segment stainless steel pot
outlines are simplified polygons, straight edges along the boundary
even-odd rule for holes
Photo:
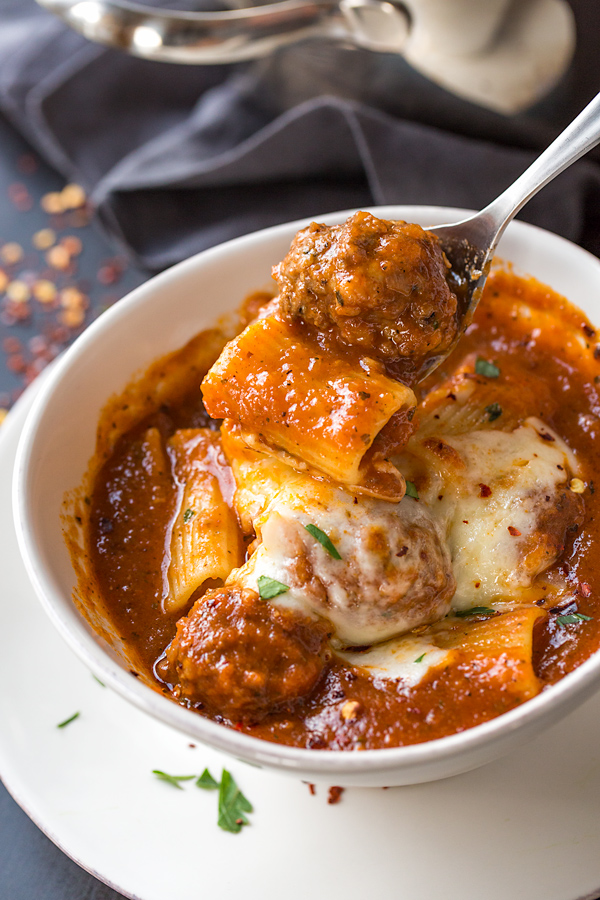
[[[402,57],[417,71],[460,97],[505,114],[512,114],[532,105],[550,91],[568,67],[575,45],[574,18],[565,0],[417,0],[291,0],[213,12],[183,12],[152,8],[120,0],[37,0],[87,38],[147,59],[186,64],[216,64],[238,62],[265,57],[292,45],[316,40]]]

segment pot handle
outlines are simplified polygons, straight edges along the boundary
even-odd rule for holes
[[[39,4],[58,16],[73,29],[89,39],[143,58],[182,64],[214,64],[235,63],[267,56],[282,47],[308,39],[323,38],[380,52],[401,52],[409,35],[410,22],[404,4],[382,0],[286,0],[268,5],[216,12],[188,12],[159,9],[119,0],[38,0]]]

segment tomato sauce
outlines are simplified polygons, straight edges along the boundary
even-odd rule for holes
[[[449,360],[416,389],[421,399],[458,369],[469,353],[494,361],[502,375],[490,387],[490,404],[510,395],[512,406],[519,403],[523,417],[538,416],[559,434],[576,454],[585,486],[583,525],[573,525],[563,554],[549,574],[560,573],[570,586],[571,606],[587,618],[562,624],[540,595],[541,616],[534,629],[533,664],[543,690],[585,661],[600,645],[600,346],[596,332],[584,315],[546,287],[503,268],[491,274],[474,319]],[[163,611],[165,557],[174,502],[169,475],[153,452],[148,435],[153,428],[163,442],[179,427],[220,427],[203,409],[198,368],[176,396],[145,416],[117,439],[99,469],[90,499],[89,546],[94,577],[120,637],[135,650],[142,674],[160,690],[169,691],[160,661],[175,632],[176,622],[188,609],[169,615]],[[355,750],[411,744],[459,732],[506,712],[529,698],[514,688],[510,664],[501,680],[486,661],[459,654],[452,665],[435,668],[416,686],[408,689],[402,682],[376,680],[334,656],[314,690],[291,708],[270,713],[259,722],[237,722],[212,711],[211,717],[227,725],[268,740],[307,748]],[[182,367],[181,352],[161,362],[164,370]],[[219,353],[218,347],[205,362],[205,372]],[[210,714],[197,703],[198,714]],[[189,609],[200,592],[190,598]]]

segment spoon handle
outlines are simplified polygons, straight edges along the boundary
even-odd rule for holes
[[[494,227],[498,232],[496,243],[508,223],[531,198],[550,181],[600,142],[600,94],[598,94],[555,140],[532,164],[521,176],[479,214],[492,222]]]

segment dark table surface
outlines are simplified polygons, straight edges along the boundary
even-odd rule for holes
[[[65,186],[64,180],[36,157],[12,128],[0,116],[0,279],[18,284],[9,291],[16,299],[5,296],[0,302],[0,410],[7,410],[41,369],[82,331],[98,314],[148,277],[146,273],[133,269],[118,254],[83,206],[56,214],[45,212]],[[122,896],[96,880],[70,860],[28,819],[0,782],[0,900],[111,900]],[[72,189],[71,202],[80,200]],[[63,248],[51,255],[52,246]],[[63,197],[69,206],[69,191]]]

